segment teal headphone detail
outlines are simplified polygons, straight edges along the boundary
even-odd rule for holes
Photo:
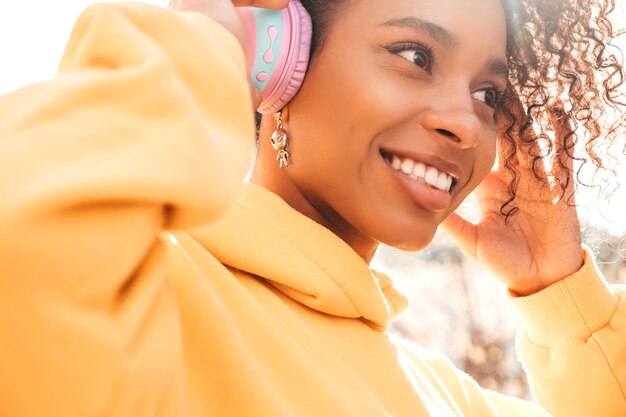
[[[243,23],[247,49],[248,70],[253,84],[262,94],[262,99],[257,111],[265,114],[278,112],[290,102],[299,90],[303,82],[308,67],[312,34],[312,23],[309,15],[299,0],[290,0],[289,4],[284,10],[272,10],[248,7],[237,9]]]

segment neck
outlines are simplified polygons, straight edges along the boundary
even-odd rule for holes
[[[295,182],[290,178],[287,172],[289,167],[280,169],[274,155],[264,148],[263,144],[260,144],[256,162],[249,182],[262,186],[280,197],[294,209],[328,229],[343,240],[369,265],[378,247],[378,242],[358,231],[324,202],[318,201],[299,188]]]

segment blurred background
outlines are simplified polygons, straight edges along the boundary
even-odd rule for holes
[[[451,239],[441,232],[427,249],[417,253],[408,253],[384,246],[379,249],[373,267],[388,273],[410,298],[409,309],[393,323],[391,331],[420,345],[443,353],[451,359],[457,367],[470,374],[483,387],[518,397],[531,399],[524,372],[515,352],[515,336],[521,321],[505,296],[506,288],[474,262],[460,252]],[[592,250],[601,269],[608,282],[626,284],[626,234],[624,230],[626,219],[620,221],[621,233],[608,226],[585,226],[583,236],[586,243]]]
[[[425,347],[444,353],[460,368],[472,375],[484,387],[519,397],[530,398],[524,373],[515,354],[514,338],[521,322],[505,298],[505,288],[459,251],[452,240],[439,233],[430,246],[419,253],[408,253],[381,246],[372,266],[388,273],[409,296],[411,303],[406,313],[394,323],[392,331]],[[53,77],[73,24],[82,10],[95,1],[85,0],[0,1],[0,96],[23,86]],[[594,183],[604,185],[600,188],[581,188],[578,193],[579,213],[583,223],[583,239],[595,254],[596,260],[609,283],[626,283],[626,190],[622,188],[610,193],[617,183],[626,186],[626,158],[620,156],[614,165],[617,169],[615,175],[592,178]],[[614,16],[617,26],[626,27],[624,11],[626,0],[616,0],[618,9]],[[153,0],[144,2],[166,7],[168,0]],[[626,52],[626,38],[618,42]],[[471,201],[465,210],[472,211]]]

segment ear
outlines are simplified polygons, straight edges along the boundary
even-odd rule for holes
[[[289,105],[287,105],[281,110],[283,123],[286,124],[289,122]]]

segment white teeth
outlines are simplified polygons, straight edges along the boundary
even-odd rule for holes
[[[404,173],[408,175],[412,174],[414,165],[414,161],[413,161],[410,159],[406,159],[402,162],[402,166],[401,168]]]
[[[448,180],[448,176],[444,173],[440,173],[437,181],[436,188],[440,189],[441,190],[447,191],[448,187],[447,186]]]
[[[395,155],[392,155],[390,164],[394,170],[403,172],[413,180],[424,182],[429,185],[440,190],[446,191],[450,191],[452,185],[454,180],[452,176],[442,172],[433,167],[425,165],[424,163],[416,162],[409,158],[403,159]]]
[[[416,163],[413,169],[413,175],[418,176],[416,177],[424,178],[426,171],[426,165],[422,163]]]
[[[391,166],[392,164],[393,169],[398,171],[401,170],[402,166],[402,162],[400,158],[394,155],[392,159]]]
[[[424,178],[427,184],[436,187],[439,175],[439,172],[433,167],[429,167],[426,169],[426,173]]]

